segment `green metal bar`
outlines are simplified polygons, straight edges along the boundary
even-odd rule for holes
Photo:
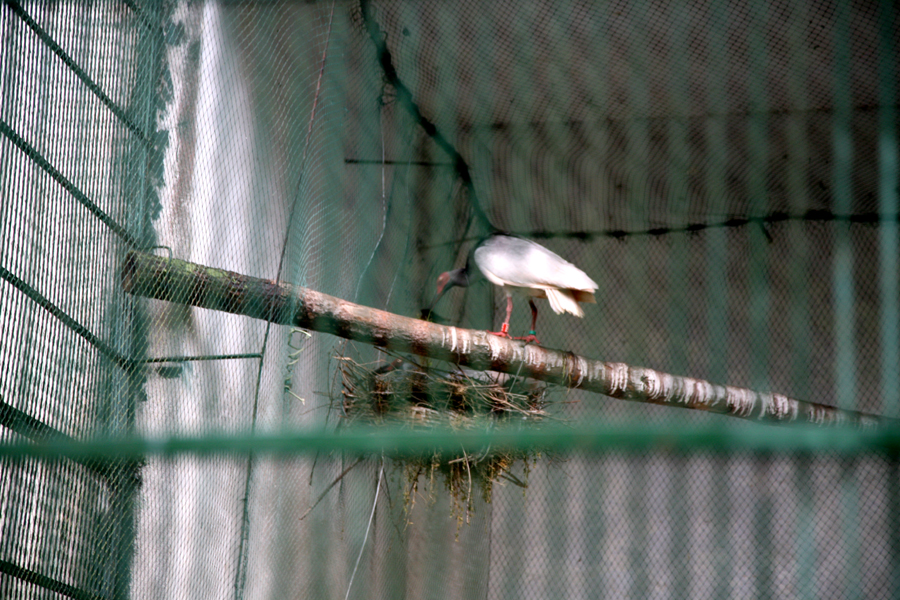
[[[245,353],[241,354],[206,355],[202,356],[179,356],[150,358],[140,361],[146,363],[164,363],[179,362],[202,361],[224,360],[243,359],[259,359],[263,358],[263,353]]]
[[[0,425],[5,427],[21,436],[28,438],[36,442],[52,441],[72,442],[76,440],[65,434],[5,402],[0,398]],[[134,473],[134,464],[128,465],[120,461],[116,463],[94,461],[89,459],[73,459],[78,463],[92,471],[98,476],[108,480],[122,475],[123,470]]]
[[[48,161],[32,146],[22,138],[4,121],[0,119],[0,132],[4,135],[27,156],[56,181],[92,214],[102,222],[124,241],[132,247],[139,247],[137,240],[70,181]]]
[[[848,600],[859,600],[863,599],[861,575],[863,568],[860,558],[863,554],[862,544],[865,541],[860,539],[861,527],[859,509],[859,500],[863,495],[855,478],[857,469],[853,467],[842,470],[841,487],[841,509],[843,537],[847,547],[845,565],[845,586],[842,597]]]
[[[79,600],[105,600],[103,596],[96,595],[59,581],[44,575],[19,566],[4,560],[0,560],[0,572],[4,573],[10,576],[46,589],[58,594]]]
[[[833,201],[837,213],[848,214],[852,212],[853,141],[851,127],[851,93],[852,87],[850,45],[850,4],[845,0],[836,3],[834,48],[835,52],[833,101],[834,105],[833,130]],[[837,226],[835,230],[832,289],[834,299],[833,310],[833,323],[835,343],[835,362],[833,366],[838,407],[845,409],[856,408],[855,396],[856,384],[856,358],[854,332],[855,314],[852,243],[849,226]]]
[[[817,472],[817,465],[812,460],[810,456],[804,456],[797,461],[796,472],[799,503],[797,519],[794,530],[797,540],[798,596],[799,600],[812,600],[819,598],[816,588],[816,544],[815,523],[816,519],[815,510],[816,506],[812,474]]]
[[[790,257],[788,264],[789,308],[788,333],[791,344],[790,355],[791,359],[790,377],[795,393],[801,397],[812,394],[810,366],[812,350],[809,333],[811,329],[811,295],[809,291],[809,273],[814,254],[810,247],[816,245],[809,228],[801,224],[787,228]],[[798,111],[786,115],[787,164],[786,185],[787,198],[791,211],[801,211],[810,204],[810,192],[807,181],[810,154],[808,132],[808,111]],[[807,42],[807,25],[809,18],[806,5],[798,3],[792,10],[791,28],[788,37],[790,63],[787,71],[797,74],[809,72],[812,63]],[[793,75],[787,79],[788,103],[794,107],[804,107],[809,105],[805,79]]]
[[[879,119],[878,123],[879,165],[879,212],[886,217],[892,212],[896,213],[900,207],[897,188],[900,183],[900,161],[898,157],[898,148],[896,100],[897,87],[895,72],[898,59],[898,49],[895,43],[895,30],[896,4],[894,0],[881,0],[879,14]],[[900,308],[897,301],[900,291],[898,280],[900,248],[897,226],[884,221],[879,227],[880,265],[879,275],[881,320],[881,374],[882,414],[900,417]],[[893,505],[886,520],[889,532],[889,590],[900,590],[900,512]],[[888,497],[895,503],[900,496],[900,470],[895,462],[890,468],[887,487]]]
[[[676,223],[689,223],[691,218],[691,205],[695,199],[690,182],[690,171],[696,167],[692,154],[690,137],[693,120],[691,116],[692,100],[691,58],[688,51],[693,33],[691,29],[691,7],[683,3],[673,2],[668,5],[672,29],[669,41],[675,50],[670,57],[670,74],[667,84],[675,116],[669,120],[667,131],[669,151],[668,164],[669,197],[667,203]],[[679,372],[690,372],[688,345],[683,342],[692,338],[690,323],[697,290],[686,284],[690,279],[690,248],[695,245],[703,252],[703,244],[685,237],[670,247],[670,259],[668,271],[669,286],[672,296],[668,309],[669,336],[668,351],[673,369]],[[672,575],[670,595],[675,598],[688,598],[691,594],[690,588],[691,570],[690,524],[685,501],[688,496],[688,477],[671,476],[671,491],[665,503],[665,516],[672,524],[669,546],[665,554],[665,568]],[[688,460],[671,460],[672,472],[688,474]]]
[[[625,140],[623,172],[626,197],[620,200],[622,210],[617,216],[623,219],[628,227],[647,223],[650,213],[649,208],[651,169],[648,159],[651,147],[651,124],[648,118],[651,112],[650,85],[650,59],[646,33],[628,36],[624,43],[630,74],[624,87],[628,104],[639,118],[629,121],[623,130]],[[624,280],[630,302],[629,325],[624,332],[625,349],[624,362],[641,364],[647,360],[645,332],[653,330],[649,305],[641,301],[652,269],[644,255],[636,250],[624,253],[623,262],[626,274]],[[631,15],[635,32],[649,32],[651,27],[646,11],[634,10]],[[623,43],[618,40],[610,40],[614,43]]]
[[[733,596],[731,585],[733,574],[735,559],[730,542],[729,523],[735,511],[729,497],[729,488],[730,484],[728,476],[730,461],[726,459],[722,461],[712,461],[714,471],[711,494],[715,498],[725,503],[723,508],[714,510],[710,525],[713,531],[713,541],[714,571],[712,589],[712,598],[729,598]]]
[[[706,210],[707,214],[724,214],[727,208],[728,136],[727,125],[728,99],[724,77],[709,77],[709,88],[706,104],[705,133],[708,157],[705,166],[705,188],[708,204]],[[706,347],[710,349],[729,349],[729,331],[725,325],[728,321],[729,309],[729,296],[721,291],[728,288],[728,275],[729,235],[719,227],[706,234],[706,291],[704,301],[706,305]],[[705,32],[707,45],[711,48],[725,48],[728,17],[724,3],[714,2],[709,5],[710,19]],[[714,380],[727,378],[729,352],[709,351],[709,365],[706,376]],[[727,56],[725,52],[710,52],[708,67],[710,73],[727,73]]]
[[[18,434],[33,440],[49,439],[65,435],[39,420],[8,404],[0,398],[0,425],[4,426]]]
[[[650,484],[648,473],[648,461],[640,461],[642,463],[631,468],[625,477],[625,485],[628,492],[628,506],[627,510],[628,520],[631,526],[628,531],[627,554],[627,559],[623,561],[631,575],[629,578],[628,597],[635,598],[648,598],[652,596],[652,589],[649,581],[652,575],[652,569],[648,562],[648,554],[647,549],[652,547],[650,543],[649,526],[647,515],[653,514],[653,508],[649,502],[647,491]]]
[[[764,36],[770,3],[751,2],[747,5],[749,22],[746,41],[748,45],[749,54],[746,83],[751,109],[756,114],[749,116],[744,124],[747,147],[747,180],[745,201],[750,214],[764,214],[769,211],[769,191],[767,185],[769,173],[769,123],[772,116],[769,109],[767,84],[768,46]],[[772,305],[770,275],[771,240],[766,225],[762,224],[745,232],[749,254],[747,261],[749,296],[747,300],[746,314],[749,333],[750,364],[748,370],[752,389],[771,391],[769,376],[772,347],[771,327]]]
[[[145,26],[150,30],[158,33],[161,29],[160,18],[159,14],[154,14],[151,10],[155,2],[150,2],[148,6],[143,6],[132,0],[123,0],[123,4],[129,7],[138,17]]]
[[[130,370],[135,366],[135,362],[122,356],[106,343],[95,335],[89,330],[63,311],[30,285],[0,265],[0,278],[6,281],[59,320],[67,327],[80,336],[123,369]]]
[[[671,3],[669,17],[672,23],[671,44],[681,50],[674,52],[670,60],[670,75],[667,84],[675,116],[669,119],[667,130],[668,160],[667,176],[668,184],[667,212],[675,222],[685,223],[690,220],[692,194],[690,189],[688,172],[692,167],[689,135],[690,113],[690,89],[691,83],[689,59],[684,49],[689,47],[690,30],[688,8],[680,3]],[[672,298],[668,305],[668,323],[669,333],[667,350],[673,370],[677,372],[689,372],[688,344],[683,343],[692,337],[689,329],[691,308],[696,290],[685,284],[690,278],[690,242],[683,240],[671,246],[668,267],[666,271]]]
[[[897,302],[900,297],[900,283],[897,276],[900,271],[900,240],[896,223],[889,218],[900,210],[900,200],[897,195],[900,184],[900,161],[898,157],[898,143],[896,117],[896,91],[895,70],[898,58],[894,42],[895,33],[892,26],[894,13],[892,0],[882,0],[879,18],[880,29],[879,70],[879,120],[878,124],[879,146],[879,211],[884,220],[879,223],[880,264],[879,275],[881,320],[880,324],[882,369],[881,374],[882,413],[891,417],[900,416],[900,307]]]
[[[0,443],[0,457],[58,459],[63,458],[126,461],[152,456],[170,457],[188,454],[201,456],[262,454],[286,456],[322,452],[342,452],[352,454],[385,453],[392,456],[407,456],[436,451],[458,452],[462,450],[473,453],[488,446],[516,451],[540,449],[549,451],[639,453],[654,451],[728,453],[740,452],[789,453],[826,452],[848,456],[877,452],[900,453],[900,427],[895,425],[864,430],[836,428],[821,429],[812,427],[767,427],[725,428],[721,426],[695,426],[682,423],[663,425],[636,423],[631,425],[586,427],[547,426],[533,431],[499,428],[481,431],[459,431],[439,429],[412,430],[398,427],[365,427],[349,429],[339,433],[327,431],[291,431],[257,434],[229,434],[218,433],[195,437],[105,437],[85,440],[53,439],[35,443]]]
[[[774,507],[773,497],[767,494],[761,494],[753,504],[751,521],[753,526],[751,534],[757,554],[752,561],[752,570],[755,582],[756,597],[760,598],[765,597],[776,589],[776,570],[777,558],[772,550],[775,543],[772,524]],[[754,476],[758,475],[762,481],[772,469],[774,463],[770,460],[762,460],[752,466]]]
[[[127,128],[145,143],[149,143],[149,137],[126,113],[124,109],[115,103],[65,51],[41,28],[39,24],[29,16],[17,0],[5,0],[6,3],[15,14],[32,29],[37,36],[85,85],[111,112],[125,124]]]
[[[890,510],[887,522],[890,533],[889,540],[890,571],[892,575],[889,581],[891,590],[896,590],[900,589],[900,511],[894,509]],[[893,461],[890,467],[890,474],[887,485],[887,496],[894,506],[900,496],[900,461]]]

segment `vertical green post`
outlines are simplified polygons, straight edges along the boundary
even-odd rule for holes
[[[833,194],[834,212],[840,216],[850,215],[853,209],[852,194],[853,145],[851,128],[852,108],[850,37],[850,3],[846,0],[841,0],[837,4],[835,17],[833,115]],[[833,297],[835,360],[834,370],[838,406],[844,409],[855,409],[856,365],[854,330],[855,317],[852,243],[849,223],[837,222],[835,228],[835,237],[832,287]]]

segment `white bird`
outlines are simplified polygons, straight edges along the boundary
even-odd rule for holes
[[[504,234],[494,234],[481,241],[475,248],[464,267],[443,273],[437,278],[437,295],[432,306],[453,286],[468,286],[475,275],[472,268],[473,259],[479,271],[492,283],[506,291],[507,301],[506,317],[499,332],[492,332],[499,336],[510,337],[508,331],[512,307],[512,291],[529,296],[529,302],[532,312],[532,326],[528,336],[519,339],[537,343],[535,328],[538,310],[532,298],[547,298],[555,314],[567,312],[579,317],[585,316],[579,303],[596,303],[594,292],[599,285],[577,267],[541,245],[526,239]]]

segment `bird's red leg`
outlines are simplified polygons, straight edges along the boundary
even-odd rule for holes
[[[531,343],[538,344],[540,343],[536,335],[535,328],[536,330],[537,308],[532,298],[529,302],[532,314],[532,326],[531,330],[528,335],[520,338],[516,338],[524,341],[527,343]]]
[[[507,298],[507,305],[506,318],[504,322],[501,327],[501,332],[489,332],[495,335],[510,338],[508,332],[512,309],[512,297],[508,295]]]

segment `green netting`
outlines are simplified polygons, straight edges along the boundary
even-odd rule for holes
[[[2,1],[0,17],[0,598],[890,598],[900,596],[900,275],[898,129],[900,10],[890,1],[639,2],[509,1],[36,2]],[[445,293],[429,317],[455,330],[389,319],[362,334],[349,323],[294,317],[313,309],[299,291],[276,316],[263,293],[288,283],[416,320],[429,311],[439,273],[463,266],[478,239],[499,229],[535,240],[581,267],[600,286],[583,319],[553,313],[542,299],[536,328],[543,347],[605,362],[611,380],[625,364],[691,378],[695,392],[726,384],[760,394],[751,412],[653,396],[650,370],[627,392],[594,393],[528,369],[548,355],[521,349],[524,360],[485,371],[422,355],[420,342],[402,342],[409,331],[441,331],[447,348],[466,338],[459,328],[496,331],[506,314],[505,294],[485,281]],[[132,270],[149,254],[174,269],[188,261],[250,278],[204,272],[211,280],[247,283],[238,296],[210,296],[201,277],[176,286],[170,272]],[[819,423],[773,425],[782,396],[818,405]],[[531,322],[526,300],[516,297],[509,332],[523,336]],[[873,416],[871,428],[858,428],[858,411]]]

